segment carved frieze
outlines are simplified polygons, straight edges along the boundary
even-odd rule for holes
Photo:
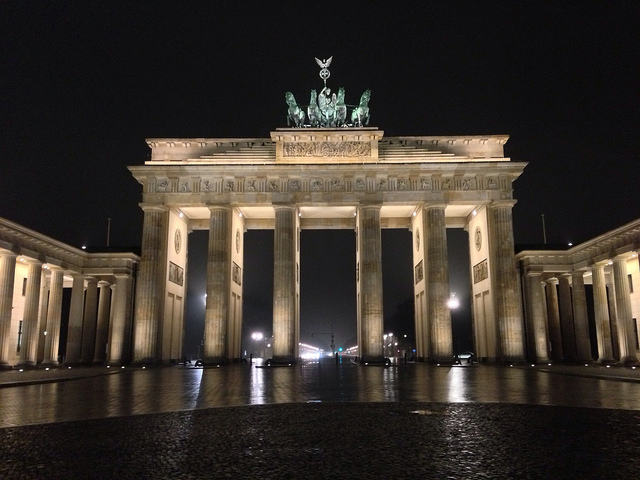
[[[340,142],[292,142],[284,143],[283,148],[283,157],[366,157],[371,156],[371,146],[370,142],[353,141],[342,141]]]
[[[473,266],[473,270],[474,284],[476,284],[488,278],[488,266],[487,259],[485,259]]]
[[[184,269],[176,264],[170,261],[169,266],[169,281],[183,287],[184,279]]]

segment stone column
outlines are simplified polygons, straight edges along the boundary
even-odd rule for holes
[[[124,362],[124,348],[126,344],[127,334],[127,325],[131,319],[130,315],[132,295],[131,296],[132,277],[128,275],[118,275],[115,276],[115,289],[113,293],[111,324],[109,334],[107,362],[116,364],[120,364]]]
[[[38,328],[37,355],[37,363],[41,363],[44,359],[45,343],[46,338],[45,333],[47,325],[47,310],[50,296],[49,293],[51,281],[50,269],[43,267],[42,272],[40,292],[40,303],[38,309]],[[46,271],[50,274],[45,274]]]
[[[19,365],[27,367],[35,366],[37,362],[37,357],[38,335],[39,331],[38,326],[38,318],[42,272],[42,264],[38,262],[33,262],[28,265],[26,290],[25,295],[25,306],[23,316],[23,332],[22,345],[20,351]]]
[[[296,334],[298,321],[296,303],[297,305],[296,291],[297,275],[296,254],[297,232],[297,207],[293,205],[274,205],[275,213],[274,242],[274,285],[273,308],[273,360],[277,362],[289,362],[296,361]]]
[[[211,206],[210,211],[210,221],[208,245],[207,274],[207,291],[204,338],[204,363],[209,364],[226,361],[227,353],[226,353],[231,274],[232,222],[232,209],[228,206]]]
[[[523,326],[518,278],[515,262],[512,216],[513,201],[490,204],[487,210],[490,237],[489,241],[491,260],[491,267],[493,279],[492,285],[495,289],[495,316],[499,326],[500,349],[499,358],[505,362],[524,362],[524,343]]]
[[[587,309],[586,296],[584,282],[584,272],[580,271],[578,272],[572,272],[572,291],[573,314],[575,331],[576,345],[576,356],[578,361],[587,363],[592,361],[590,338]]]
[[[97,316],[98,295],[97,286],[97,279],[92,277],[88,277],[87,282],[82,332],[82,341],[80,362],[87,364],[92,363],[94,356]]]
[[[526,303],[527,311],[527,322],[529,326],[530,342],[531,353],[535,358],[535,362],[542,363],[547,363],[549,360],[548,354],[547,333],[546,317],[544,311],[545,305],[545,301],[543,293],[543,285],[540,272],[528,272],[525,276],[525,287],[528,300]]]
[[[558,294],[557,289],[558,279],[552,278],[547,280],[545,289],[546,293],[548,323],[549,327],[549,333],[551,348],[551,359],[554,361],[562,361],[564,357],[563,354],[561,329],[560,324],[560,318],[558,302]]]
[[[52,268],[49,298],[47,314],[44,359],[43,360],[43,365],[58,365],[58,356],[63,294],[63,290],[64,270],[57,268]]]
[[[598,363],[616,363],[613,357],[611,331],[607,297],[604,270],[604,265],[594,265],[592,268],[592,275],[594,302],[594,309],[598,349]]]
[[[8,251],[0,252],[0,368],[11,368],[9,360],[10,356],[9,349],[10,332],[13,304],[13,297],[16,259],[17,255]]]
[[[577,358],[576,352],[575,333],[571,295],[570,278],[570,274],[564,274],[559,276],[559,303],[560,323],[562,340],[562,344],[564,360],[568,362],[576,362]]]
[[[445,207],[441,205],[431,205],[423,207],[423,219],[425,238],[425,251],[427,298],[427,311],[430,328],[430,360],[434,362],[453,361],[453,348],[451,314],[448,305],[450,294],[449,285],[447,245],[445,219]]]
[[[161,205],[143,205],[144,217],[141,259],[136,291],[134,323],[134,344],[133,359],[134,363],[155,363],[159,360],[157,354],[157,340],[158,324],[161,317],[163,297],[164,273],[166,269],[166,254],[167,220],[166,208]]]
[[[109,324],[111,297],[111,283],[104,281],[99,281],[98,286],[100,291],[99,298],[97,322],[94,354],[93,363],[102,363],[106,361],[106,352],[109,330]]]
[[[384,360],[383,349],[383,296],[382,255],[380,213],[381,205],[361,205],[357,212],[359,263],[359,288],[360,292],[358,308],[360,312],[360,350],[361,362],[378,362]]]
[[[84,311],[84,275],[74,274],[73,280],[70,309],[65,363],[72,364],[80,362],[82,339],[82,327]]]
[[[614,284],[618,325],[618,339],[620,351],[620,361],[623,363],[636,363],[638,360],[636,353],[633,323],[633,316],[631,306],[631,300],[628,280],[627,263],[627,258],[617,257],[613,261]]]

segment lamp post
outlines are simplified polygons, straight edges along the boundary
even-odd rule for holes
[[[447,306],[451,311],[452,323],[453,325],[453,311],[459,308],[460,304],[459,299],[455,297],[455,292],[452,292],[449,299],[447,302]],[[455,331],[455,327],[454,329],[453,336],[455,337],[455,341],[456,349],[455,353],[456,363],[459,363],[459,359],[458,355],[460,354],[459,349],[459,336]]]

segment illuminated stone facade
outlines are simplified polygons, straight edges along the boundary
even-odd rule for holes
[[[144,227],[141,265],[137,286],[134,328],[134,362],[166,362],[179,357],[167,332],[182,331],[185,290],[169,280],[169,268],[179,268],[187,275],[186,255],[179,252],[174,243],[178,230],[184,242],[192,229],[209,230],[207,297],[204,347],[206,364],[239,360],[242,310],[243,233],[248,229],[274,229],[274,300],[273,304],[274,360],[293,361],[298,357],[299,317],[300,242],[300,229],[350,229],[356,237],[357,330],[361,361],[383,360],[382,313],[383,304],[380,229],[405,228],[412,231],[415,284],[417,354],[420,359],[432,361],[453,360],[451,316],[447,305],[449,286],[446,228],[468,228],[473,265],[482,264],[482,279],[473,285],[475,330],[479,356],[485,360],[524,361],[524,328],[514,255],[511,210],[514,202],[512,182],[521,174],[526,164],[505,159],[503,148],[508,136],[385,137],[381,129],[368,128],[334,128],[276,129],[269,138],[218,139],[206,138],[182,138],[148,139],[152,158],[143,165],[129,168],[143,188]]]
[[[62,243],[0,217],[0,368],[9,368],[17,365],[26,368],[39,365],[54,366],[61,364],[120,364],[130,362],[133,295],[135,272],[141,258],[131,253],[91,253]],[[70,292],[68,323],[62,323],[64,290]],[[60,348],[60,340],[65,333],[66,343]]]
[[[638,320],[640,316],[640,276],[638,254],[640,247],[640,219],[566,250],[527,250],[519,252],[516,257],[520,271],[525,303],[527,347],[527,358],[533,362],[552,362],[587,363],[595,360],[605,364],[617,362],[628,364],[637,363],[639,352]]]

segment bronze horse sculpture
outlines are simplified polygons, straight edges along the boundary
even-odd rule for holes
[[[367,89],[362,95],[360,101],[359,106],[354,109],[351,116],[351,121],[354,127],[358,127],[367,126],[369,122],[369,109],[368,105],[370,98],[371,94],[371,90]]]
[[[299,107],[295,99],[294,95],[290,92],[285,92],[285,98],[286,102],[289,107],[288,109],[287,122],[287,126],[291,126],[292,124],[296,127],[304,127],[305,115],[306,117],[304,110]]]

